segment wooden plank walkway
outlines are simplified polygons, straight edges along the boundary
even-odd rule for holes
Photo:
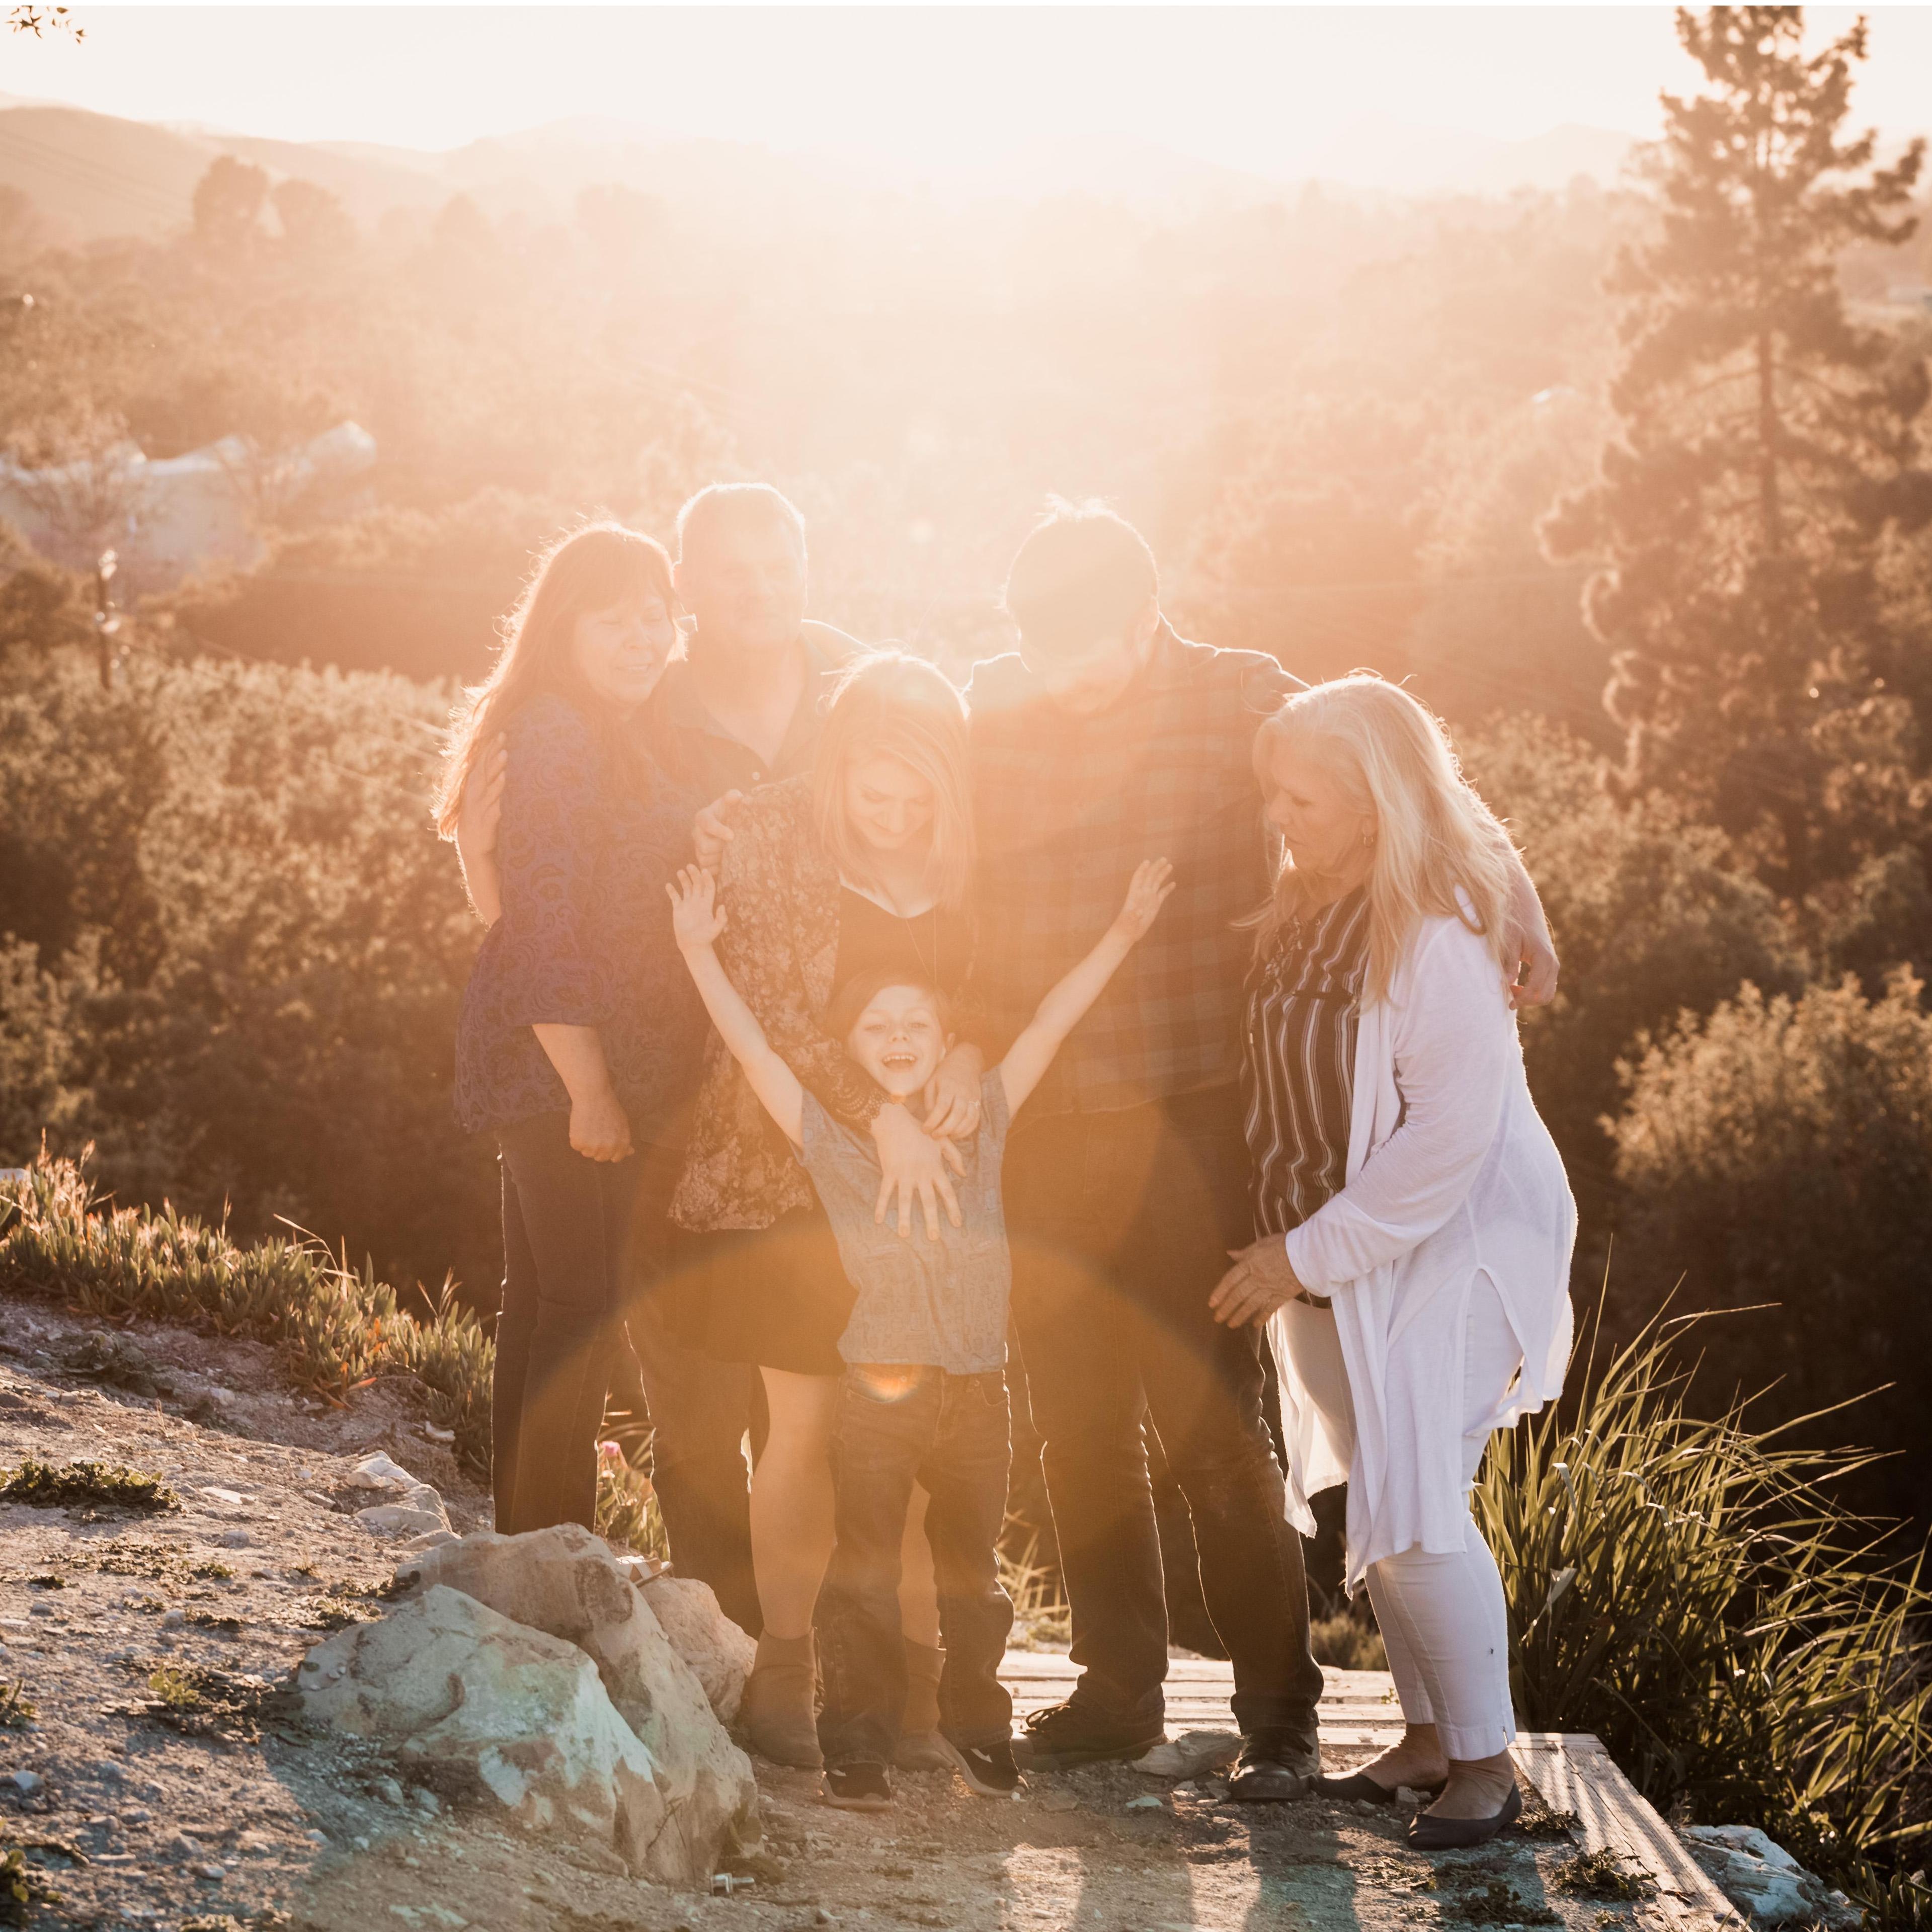
[[[1520,1772],[1552,1810],[1574,1813],[1584,1851],[1610,1850],[1654,1880],[1658,1892],[1645,1916],[1678,1932],[1748,1932],[1748,1924],[1690,1856],[1676,1834],[1629,1782],[1594,1735],[1521,1733],[1512,1751]],[[1391,1676],[1387,1672],[1324,1668],[1319,1720],[1324,1746],[1351,1754],[1382,1748],[1400,1736],[1402,1723]],[[1166,1688],[1168,1732],[1233,1728],[1232,1669],[1227,1664],[1197,1658],[1171,1660]],[[1020,1716],[1065,1698],[1078,1674],[1064,1653],[1010,1651],[1000,1672]]]

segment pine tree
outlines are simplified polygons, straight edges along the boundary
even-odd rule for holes
[[[1892,166],[1876,165],[1874,135],[1844,136],[1854,66],[1867,55],[1864,20],[1814,56],[1803,54],[1802,8],[1758,6],[1678,12],[1677,33],[1710,83],[1695,99],[1664,96],[1666,132],[1652,156],[1652,202],[1643,238],[1620,251],[1608,285],[1623,301],[1612,402],[1622,423],[1592,487],[1559,502],[1544,528],[1552,555],[1594,555],[1604,565],[1586,594],[1588,621],[1615,652],[1606,704],[1628,734],[1628,782],[1661,785],[1712,808],[1758,853],[1768,879],[1801,895],[1871,850],[1873,814],[1896,808],[1899,785],[1865,782],[1875,768],[1900,772],[1915,763],[1909,707],[1886,687],[1893,654],[1874,576],[1886,528],[1914,526],[1932,514],[1932,477],[1918,466],[1912,425],[1928,398],[1925,367],[1885,332],[1856,325],[1845,311],[1834,262],[1852,242],[1899,244],[1914,232],[1908,204],[1924,156],[1916,141]]]

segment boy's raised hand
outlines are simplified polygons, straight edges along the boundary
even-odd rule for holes
[[[1172,863],[1164,860],[1144,861],[1136,868],[1121,910],[1113,924],[1115,932],[1130,943],[1138,942],[1151,927],[1161,908],[1175,888]]]
[[[688,951],[710,946],[724,931],[728,920],[724,908],[717,903],[716,880],[710,870],[696,867],[681,868],[675,884],[667,884],[666,891],[671,901],[674,939],[681,950]]]

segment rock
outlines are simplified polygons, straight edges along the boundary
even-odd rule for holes
[[[1132,1764],[1132,1768],[1150,1775],[1181,1780],[1194,1777],[1205,1771],[1218,1769],[1232,1761],[1239,1754],[1241,1741],[1238,1732],[1196,1729],[1156,1745]]]
[[[1734,1905],[1762,1926],[1822,1924],[1835,1932],[1852,1932],[1861,1922],[1861,1914],[1846,1897],[1800,1865],[1789,1852],[1756,1828],[1739,1826],[1684,1827],[1680,1833],[1692,1856]]]
[[[370,1506],[356,1511],[356,1519],[373,1533],[384,1536],[405,1536],[419,1540],[449,1531],[450,1526],[436,1492],[426,1488],[420,1493],[436,1501],[434,1510],[418,1506],[413,1496],[408,1502]]]
[[[400,1806],[405,1801],[405,1795],[400,1783],[392,1777],[382,1776],[375,1780],[373,1788],[376,1796],[391,1805]]]
[[[356,1518],[374,1534],[420,1539],[452,1531],[442,1497],[434,1487],[398,1466],[386,1453],[379,1451],[363,1458],[348,1478],[350,1486],[379,1492],[388,1499],[356,1510]]]
[[[682,1834],[666,1830],[670,1812],[649,1752],[616,1711],[590,1658],[572,1643],[512,1622],[470,1596],[436,1585],[375,1623],[347,1627],[310,1651],[296,1679],[308,1718],[355,1736],[397,1742],[415,1766],[430,1764],[479,1786],[527,1828],[610,1843],[631,1867],[668,1880],[667,1853],[684,1876]]]
[[[710,1586],[695,1579],[680,1577],[664,1570],[643,1585],[644,1598],[680,1657],[696,1676],[720,1722],[728,1726],[735,1721],[756,1654],[756,1642],[723,1612]]]
[[[1162,1802],[1159,1797],[1152,1794],[1144,1794],[1128,1800],[1124,1809],[1139,1810],[1159,1810],[1162,1808]]]
[[[172,1608],[164,1612],[160,1621],[158,1628],[165,1630],[177,1630],[184,1627],[186,1619],[184,1612],[178,1608]]]
[[[666,1873],[674,1863],[684,1882],[705,1881],[727,1846],[748,1850],[760,1841],[756,1784],[748,1760],[729,1739],[701,1682],[655,1614],[657,1585],[640,1594],[602,1540],[577,1525],[566,1524],[514,1538],[484,1532],[428,1550],[398,1568],[398,1580],[459,1589],[510,1619],[576,1646],[592,1660],[613,1704],[650,1753],[685,1849],[680,1858],[666,1845],[658,1856]]]
[[[31,1770],[19,1769],[0,1777],[0,1781],[10,1784],[20,1797],[27,1798],[38,1795],[44,1788],[44,1780],[40,1774]]]
[[[219,1546],[224,1548],[238,1549],[256,1546],[256,1538],[246,1528],[236,1528],[225,1532],[216,1540]]]

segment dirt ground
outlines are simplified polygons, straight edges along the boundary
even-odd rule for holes
[[[394,1552],[349,1514],[372,1498],[346,1484],[354,1461],[377,1448],[440,1489],[459,1530],[487,1523],[488,1499],[428,1432],[406,1388],[376,1386],[334,1412],[278,1390],[266,1349],[148,1327],[130,1336],[158,1373],[142,1394],[63,1368],[98,1326],[38,1304],[0,1302],[0,1462],[119,1462],[164,1478],[182,1499],[173,1514],[0,1506],[0,1718],[10,1683],[36,1712],[30,1726],[0,1728],[0,1856],[13,1846],[60,1901],[28,1907],[27,1924],[181,1932],[282,1924],[326,1932],[522,1931],[778,1932],[778,1928],[932,1927],[1005,1932],[1264,1932],[1533,1923],[1596,1932],[1652,1918],[1651,1908],[1570,1895],[1556,1880],[1577,1848],[1557,1831],[1431,1861],[1406,1848],[1402,1814],[1310,1799],[1282,1808],[1230,1807],[1213,1779],[1178,1788],[1119,1766],[1035,1778],[1018,1802],[980,1801],[946,1774],[906,1775],[891,1814],[852,1815],[821,1804],[814,1775],[760,1764],[765,1850],[740,1865],[729,1897],[676,1892],[631,1880],[612,1855],[532,1838],[412,1785],[392,1761],[305,1726],[285,1687],[301,1656],[331,1628],[381,1614]]]

